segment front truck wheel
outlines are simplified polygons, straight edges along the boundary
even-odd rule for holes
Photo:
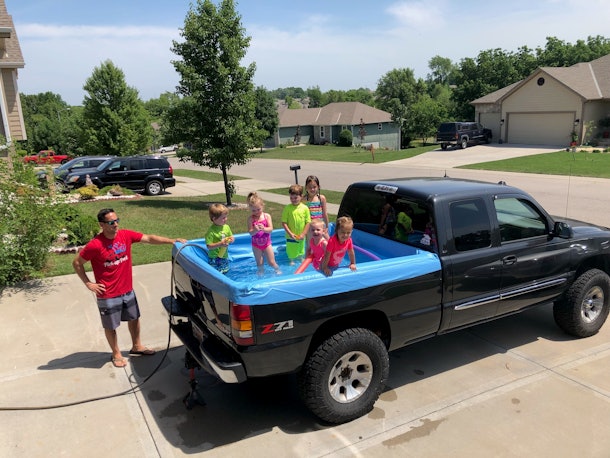
[[[388,377],[389,371],[389,357],[387,349],[379,337],[368,329],[352,328],[338,333],[323,341],[311,354],[300,373],[298,382],[300,395],[305,405],[319,418],[330,423],[338,424],[347,422],[360,417],[372,410],[374,404],[379,397]]]
[[[597,333],[606,320],[610,309],[610,278],[606,273],[598,269],[591,269],[580,275],[561,298],[555,302],[553,310],[554,318],[559,327],[567,333],[577,337],[588,337]]]

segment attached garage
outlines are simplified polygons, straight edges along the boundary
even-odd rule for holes
[[[506,142],[513,144],[552,145],[565,146],[569,145],[571,138],[570,134],[574,128],[575,112],[538,112],[536,113],[506,113]]]

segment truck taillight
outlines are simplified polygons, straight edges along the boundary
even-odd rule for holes
[[[240,345],[254,345],[253,326],[252,315],[250,306],[240,305],[231,303],[231,328],[233,337],[236,343]]]
[[[173,175],[173,168],[170,164],[169,169],[169,174],[172,175]]]

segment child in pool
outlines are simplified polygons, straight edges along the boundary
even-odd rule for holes
[[[336,222],[335,233],[328,241],[324,258],[320,267],[326,276],[330,276],[333,269],[339,266],[347,252],[350,262],[349,267],[352,271],[356,271],[356,265],[355,254],[351,237],[353,229],[353,220],[347,216],[338,217]]]
[[[256,262],[259,275],[264,273],[264,259],[266,258],[269,265],[274,268],[276,273],[281,273],[280,269],[275,260],[271,239],[271,233],[273,230],[272,218],[270,214],[264,212],[264,200],[255,192],[251,192],[246,199],[251,213],[247,220],[248,231],[252,237],[252,249]]]
[[[311,259],[311,263],[316,270],[320,270],[320,267],[323,260],[328,242],[325,237],[326,231],[324,222],[320,219],[315,219],[310,223],[308,248],[306,257]]]
[[[309,209],[306,205],[302,203],[303,191],[303,186],[294,184],[289,187],[290,203],[284,207],[282,214],[282,224],[286,233],[286,252],[292,266],[295,260],[304,256],[305,252],[305,237],[308,231],[311,220]]]
[[[224,204],[212,204],[209,208],[209,216],[212,223],[205,235],[206,244],[208,249],[208,254],[209,264],[222,273],[227,273],[229,269],[228,250],[228,245],[234,241],[233,234],[227,222],[229,210]]]
[[[328,234],[329,220],[327,212],[326,197],[320,193],[320,187],[319,180],[315,175],[311,175],[306,178],[305,184],[306,194],[304,203],[308,206],[312,222],[316,220],[321,220],[325,226],[324,228],[326,232],[324,234],[325,238],[328,239]]]

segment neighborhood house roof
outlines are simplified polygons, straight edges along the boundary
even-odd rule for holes
[[[12,18],[8,13],[4,1],[0,1],[0,67],[17,68],[23,68],[25,64]]]
[[[341,125],[359,125],[361,121],[366,124],[388,122],[392,122],[391,114],[358,102],[335,102],[320,108],[290,109],[284,109],[279,112],[279,127],[286,127],[304,125],[320,126]]]

